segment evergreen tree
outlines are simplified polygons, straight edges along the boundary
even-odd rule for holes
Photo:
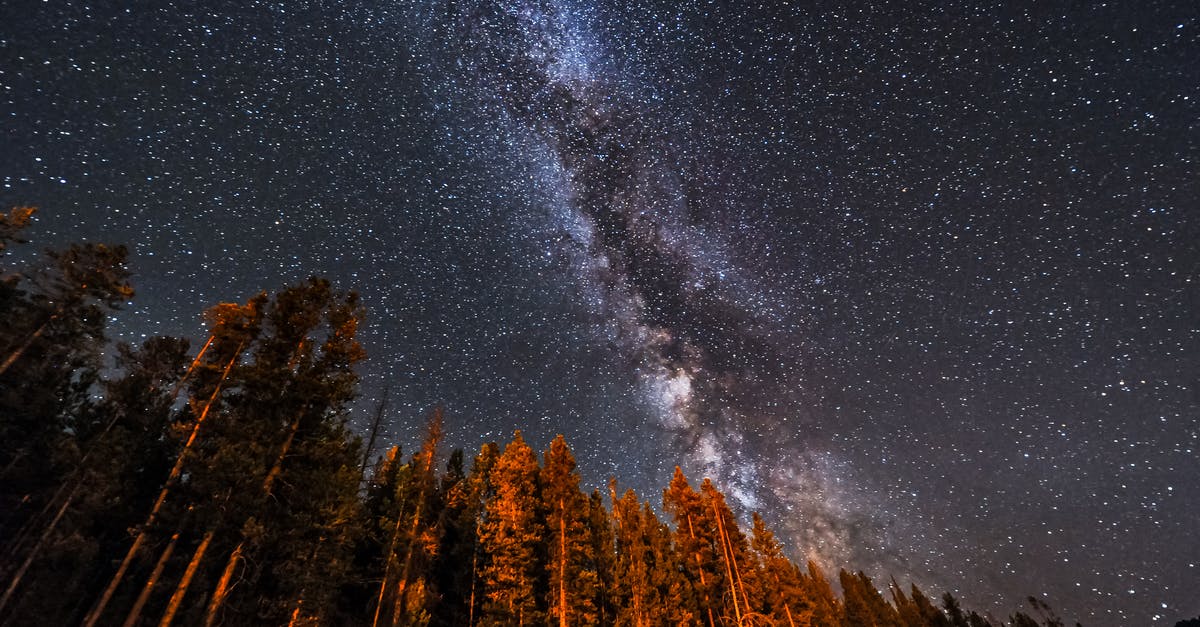
[[[282,476],[296,467],[288,459],[305,459],[294,450],[331,436],[339,446],[347,446],[344,428],[346,404],[353,398],[358,380],[353,368],[365,355],[355,336],[362,313],[356,294],[336,294],[327,281],[315,278],[282,291],[271,301],[264,317],[264,332],[252,348],[253,362],[238,370],[239,392],[230,398],[229,415],[219,423],[223,432],[212,460],[223,472],[238,471],[241,483],[254,476],[262,483],[259,489],[244,491],[236,501],[241,523],[240,539],[229,554],[205,611],[205,625],[215,624],[225,612],[234,573],[246,560],[246,552],[261,549],[287,553],[289,546],[282,541],[303,510],[280,498],[276,490]],[[249,617],[256,602],[259,614],[271,611],[266,608],[290,605],[298,592],[279,588],[277,600],[259,593],[258,598],[233,599],[233,611]],[[260,567],[250,574],[255,577],[270,573]],[[289,559],[304,559],[305,549],[289,548],[301,553]],[[346,467],[357,469],[357,447],[354,459]]]
[[[613,624],[616,613],[613,597],[615,570],[615,542],[611,518],[603,502],[603,498],[599,490],[593,490],[588,500],[588,517],[587,521],[589,542],[589,570],[596,573],[596,580],[591,593],[592,603],[595,608],[595,622],[599,624]]]
[[[887,603],[868,577],[863,573],[851,574],[844,569],[839,572],[839,581],[843,590],[844,603],[842,624],[846,627],[897,627],[899,623],[898,615],[893,607]]]
[[[492,474],[492,483],[495,493],[487,503],[485,517],[480,529],[480,544],[488,559],[482,573],[485,602],[481,625],[539,625],[544,619],[542,584],[544,545],[544,518],[539,501],[539,471],[537,459],[518,431],[497,461]]]
[[[557,435],[544,454],[540,483],[542,508],[546,515],[546,534],[548,585],[546,600],[550,621],[564,627],[570,624],[592,624],[599,620],[594,595],[598,582],[589,523],[589,501],[579,489],[579,475],[575,468],[575,461],[562,435]]]
[[[726,600],[730,603],[729,619],[736,620],[733,603],[736,599],[731,595],[726,597],[729,581],[723,574],[724,568],[720,560],[724,549],[718,546],[718,533],[713,512],[704,499],[692,489],[680,468],[676,467],[674,475],[668,487],[664,492],[664,509],[673,516],[675,524],[674,544],[677,548],[686,578],[693,588],[693,602],[697,603],[696,612],[703,624],[713,627],[725,619]],[[679,602],[685,602],[685,598],[680,598]]]
[[[775,538],[774,534],[766,526],[761,516],[756,513],[752,516],[752,534],[751,545],[757,557],[757,577],[760,582],[763,601],[763,612],[777,624],[793,627],[797,625],[809,625],[812,621],[813,609],[811,604],[805,596],[801,577],[795,566],[784,555],[783,548]]]

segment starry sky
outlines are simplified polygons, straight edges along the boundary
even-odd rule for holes
[[[471,449],[520,429],[539,448],[560,432],[572,442],[588,485],[599,486],[612,474],[653,502],[675,467],[716,480],[741,511],[760,510],[798,556],[957,593],[964,605],[1005,615],[1029,593],[1088,625],[1167,624],[1200,614],[1200,290],[1200,19],[1192,2],[867,3],[527,0],[197,3],[167,0],[129,3],[10,2],[0,9],[0,205],[42,208],[29,234],[38,248],[92,239],[130,244],[137,298],[112,319],[114,337],[202,336],[201,310],[319,273],[361,293],[368,306],[362,409],[392,386],[386,440],[412,445],[424,412],[444,402],[451,443]]]

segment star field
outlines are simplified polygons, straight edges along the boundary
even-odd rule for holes
[[[955,593],[965,604],[1003,616],[1025,595],[1041,595],[1062,617],[1092,625],[1165,624],[1200,614],[1200,542],[1193,511],[1200,500],[1200,176],[1197,10],[1183,1],[980,7],[958,2],[839,5],[475,0],[457,3],[248,2],[219,9],[175,1],[125,7],[50,2],[6,4],[0,28],[0,204],[41,207],[29,237],[38,248],[84,239],[130,244],[137,297],[113,321],[114,337],[200,336],[202,309],[317,274],[361,292],[368,307],[362,414],[391,386],[387,440],[411,445],[425,410],[444,402],[451,443],[471,449],[521,428],[536,448],[563,432],[594,487],[614,475],[652,501],[678,463],[691,477],[712,476],[742,511],[759,510],[799,556]]]

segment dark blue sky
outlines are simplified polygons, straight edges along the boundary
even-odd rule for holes
[[[96,6],[59,2],[6,4],[0,24],[0,204],[41,207],[31,235],[39,247],[83,239],[129,243],[138,296],[115,320],[115,336],[200,335],[202,309],[319,273],[362,293],[369,309],[363,407],[389,384],[394,402],[388,439],[409,443],[427,408],[445,402],[453,442],[471,449],[520,427],[538,448],[565,433],[593,486],[614,474],[654,502],[676,463],[695,478],[710,474],[742,509],[760,509],[798,555],[954,592],[969,606],[1005,613],[1027,594],[1041,595],[1066,618],[1094,625],[1165,624],[1200,613],[1200,541],[1194,515],[1200,496],[1200,228],[1198,24],[1194,5],[1165,2],[977,7],[970,3],[793,6],[729,3],[509,2],[248,3],[221,9],[184,1]]]

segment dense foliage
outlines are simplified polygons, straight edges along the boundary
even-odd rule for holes
[[[11,625],[382,625],[722,625],[956,627],[1004,624],[964,609],[948,593],[938,604],[915,586],[905,589],[893,580],[881,591],[864,573],[838,572],[839,595],[816,563],[796,565],[757,514],[747,530],[709,479],[694,487],[678,468],[657,508],[611,481],[607,493],[584,493],[571,450],[561,435],[539,456],[518,432],[506,447],[486,443],[468,464],[461,450],[441,459],[442,414],[431,412],[421,449],[406,459],[394,446],[368,470],[369,450],[348,427],[357,380],[353,366],[365,357],[355,332],[363,313],[357,297],[316,278],[240,304],[221,303],[208,310],[206,339],[193,349],[186,340],[156,336],[138,346],[105,344],[103,329],[107,313],[131,297],[124,248],[87,244],[48,254],[42,267],[18,272],[0,265],[0,624]],[[0,254],[18,238],[32,211],[20,208],[0,216]],[[1014,626],[1062,624],[1043,603],[1029,598],[1034,615],[1015,613],[1006,623]]]

